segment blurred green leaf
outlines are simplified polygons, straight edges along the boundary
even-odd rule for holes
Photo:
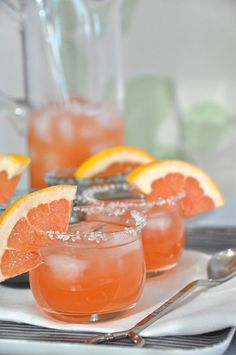
[[[214,102],[203,102],[191,108],[188,112],[183,115],[182,120],[183,135],[185,144],[194,149],[208,149],[219,145],[228,133],[229,131],[229,119],[228,115],[222,106]]]
[[[163,79],[153,76],[142,76],[129,80],[126,84],[125,114],[126,122],[127,141],[131,144],[138,145],[146,149],[155,154],[156,140],[154,132],[157,127],[161,124],[168,114],[172,103],[172,83],[168,80]]]
[[[166,146],[157,146],[156,149],[156,154],[157,159],[177,159],[184,160],[189,162],[193,162],[191,156],[184,151],[180,149],[175,148]]]

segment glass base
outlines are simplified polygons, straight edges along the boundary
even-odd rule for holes
[[[161,275],[166,272],[171,270],[176,267],[177,263],[172,263],[174,264],[171,264],[165,267],[156,269],[154,270],[147,270],[146,275],[149,279],[149,277],[153,277],[156,276]]]
[[[47,315],[48,317],[65,322],[70,323],[92,323],[110,320],[110,319],[114,318],[118,318],[122,316],[125,312],[135,307],[136,303],[124,309],[117,311],[107,313],[95,314],[89,314],[91,315],[86,314],[82,314],[64,313],[52,311],[47,309],[43,309],[43,310]]]

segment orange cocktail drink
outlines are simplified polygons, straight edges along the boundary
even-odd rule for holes
[[[147,219],[146,225],[141,232],[147,272],[148,276],[155,274],[174,268],[177,264],[180,258],[184,248],[185,240],[184,226],[178,212],[178,202],[181,198],[181,194],[176,196],[165,199],[159,199],[152,201],[147,200],[144,194],[141,194],[138,190],[134,190],[130,184],[125,183],[121,184],[113,184],[96,187],[92,187],[84,191],[83,196],[85,200],[98,205],[110,206],[112,208],[124,208],[127,210],[135,209],[143,213]]]
[[[14,193],[19,182],[21,175],[17,175],[10,178],[8,176],[6,172],[7,171],[0,171],[0,204],[4,204],[6,203],[10,200]]]
[[[174,268],[177,264],[183,251],[185,242],[184,226],[180,217],[177,211],[169,206],[168,210],[159,207],[155,207],[146,212],[147,216],[147,224],[142,233],[142,238],[145,256],[147,271],[150,275],[160,273]]]
[[[24,170],[26,169],[30,162],[30,160],[27,156],[20,154],[8,154],[4,155],[0,155],[0,205],[3,204],[8,203],[14,194],[16,190],[18,184]]]
[[[76,167],[62,168],[52,169],[46,172],[44,176],[45,180],[49,186],[64,184],[73,184],[78,186],[78,193],[91,186],[112,183],[124,182],[128,173],[130,173],[135,168],[154,159],[149,153],[139,147],[121,145],[108,148],[100,151],[83,162],[80,166]]]
[[[109,223],[107,219],[108,215],[101,211],[92,212],[93,208],[83,208],[83,213],[90,218],[70,226],[67,232],[62,234],[48,231],[49,241],[46,246],[41,249],[43,263],[35,269],[30,272],[30,283],[33,294],[39,306],[51,317],[70,322],[82,322],[95,321],[108,318],[135,306],[141,294],[145,279],[145,265],[140,230],[143,226],[144,218],[137,214],[130,213],[121,219],[116,214],[114,221],[109,211]]]
[[[45,107],[33,113],[30,118],[28,130],[28,142],[29,150],[32,160],[30,174],[31,186],[35,188],[46,186],[44,179],[44,173],[51,169],[78,166],[85,160],[99,151],[106,148],[122,144],[124,139],[124,122],[122,112],[114,105],[102,103],[98,104],[75,98],[67,106],[57,103],[52,103]]]

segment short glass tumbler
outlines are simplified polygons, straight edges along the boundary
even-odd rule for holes
[[[153,276],[174,268],[177,264],[182,254],[185,243],[185,236],[184,225],[179,214],[178,202],[182,199],[181,194],[165,199],[158,199],[154,201],[147,200],[146,197],[127,183],[92,187],[84,191],[82,195],[83,200],[89,203],[106,206],[110,206],[110,208],[116,208],[135,209],[145,215],[147,219],[146,225],[141,232],[144,250],[147,273],[148,276]]]
[[[67,233],[50,232],[44,233],[47,241],[40,251],[43,259],[43,263],[30,272],[30,285],[34,296],[38,304],[49,316],[63,321],[79,323],[99,321],[113,317],[122,312],[135,306],[142,292],[145,280],[145,263],[140,232],[145,222],[145,218],[135,211],[129,211],[124,214],[124,210],[99,209],[92,207],[80,207],[80,213],[85,219],[78,223],[70,225]]]
[[[94,186],[99,186],[105,184],[112,184],[121,183],[125,181],[125,174],[119,174],[108,176],[101,177],[83,178],[77,178],[74,176],[77,169],[77,167],[70,167],[66,168],[62,168],[54,169],[47,171],[44,175],[44,179],[49,187],[50,186],[65,184],[77,185],[77,191],[78,195],[88,188]]]

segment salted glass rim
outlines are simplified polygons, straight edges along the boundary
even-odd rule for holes
[[[116,217],[122,216],[126,213],[130,213],[127,217],[127,221],[132,218],[133,225],[128,225],[119,230],[109,231],[104,232],[96,228],[92,231],[78,230],[70,232],[70,231],[63,232],[50,230],[46,231],[35,231],[40,235],[47,235],[49,241],[56,241],[72,243],[78,241],[89,241],[98,243],[112,241],[110,240],[119,241],[118,245],[123,244],[128,244],[132,240],[124,238],[128,237],[132,239],[137,239],[139,233],[146,223],[146,217],[141,213],[135,210],[128,210],[125,208],[115,208],[108,206],[104,210],[104,207],[95,205],[93,206],[76,206],[76,212],[86,213],[89,215],[98,215],[102,213],[109,217],[113,216]],[[106,225],[106,220],[101,220],[101,224],[105,223]],[[81,222],[87,222],[82,220]],[[116,225],[115,221],[113,225]],[[107,222],[109,225],[109,220]]]
[[[64,102],[56,100],[50,101],[50,106],[46,105],[36,110],[36,113],[40,112],[48,114],[53,114],[58,113],[58,110],[66,112],[69,110],[69,112],[73,114],[77,114],[82,112],[86,112],[89,116],[96,117],[100,117],[102,112],[103,113],[110,112],[111,108],[113,110],[121,111],[113,104],[115,103],[107,101],[106,102],[94,101],[82,101],[78,100],[78,97],[71,97],[70,100],[70,105],[68,110],[68,107]]]
[[[49,170],[44,173],[44,180],[50,185],[70,183],[73,184],[77,184],[79,188],[80,186],[85,187],[95,185],[100,185],[106,183],[111,184],[115,183],[119,183],[124,180],[126,174],[122,174],[122,173],[104,177],[92,177],[88,178],[86,177],[82,178],[77,178],[73,176],[73,174],[76,170],[78,167],[73,166],[71,167],[59,168],[51,169]],[[66,177],[66,174],[71,174],[71,176]],[[64,174],[65,176],[62,175]]]
[[[96,194],[108,193],[123,190],[124,192],[128,192],[132,190],[132,185],[127,182],[112,184],[106,184],[102,185],[92,186],[88,188],[83,191],[79,200],[83,203],[89,203],[95,205],[99,205],[108,206],[113,209],[118,208],[136,208],[145,207],[149,208],[156,207],[161,207],[167,205],[175,207],[179,201],[181,201],[185,196],[185,192],[183,191],[180,192],[167,198],[158,198],[154,200],[149,200],[145,199],[145,195],[141,193],[139,195],[135,194],[130,196],[129,200],[122,200],[100,199],[95,197]]]

